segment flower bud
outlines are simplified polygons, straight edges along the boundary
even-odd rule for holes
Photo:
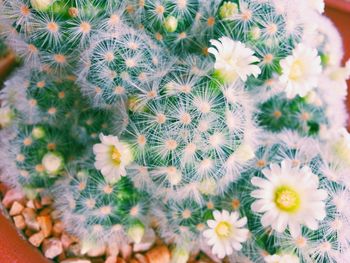
[[[173,249],[171,255],[171,263],[184,263],[188,262],[189,256],[190,256],[189,251],[183,248],[181,248],[177,247]]]
[[[46,172],[51,175],[56,175],[62,170],[64,163],[64,161],[62,157],[59,153],[55,152],[47,152],[49,153],[45,154],[42,160],[42,164],[44,167]]]
[[[41,138],[45,137],[45,129],[44,131],[43,127],[35,127],[34,129],[33,127],[32,134],[35,139],[43,139]]]
[[[3,127],[7,127],[11,125],[14,114],[12,110],[8,107],[4,107],[0,108],[0,127],[5,128]]]
[[[53,3],[53,0],[31,0],[31,3],[32,7],[38,11],[44,11],[48,9]]]
[[[209,195],[215,195],[217,191],[217,185],[214,179],[212,178],[207,178],[202,181],[199,186],[199,190],[202,194]]]
[[[243,163],[249,160],[250,160],[255,157],[255,154],[251,146],[246,144],[243,144],[239,146],[239,147],[235,152],[235,158],[238,162],[242,162]]]
[[[347,164],[350,165],[350,136],[348,132],[345,129],[340,132],[340,135],[333,145],[333,151],[335,155]]]
[[[140,243],[143,237],[145,232],[145,228],[141,222],[136,222],[129,228],[127,234],[130,239],[135,243],[137,244]]]
[[[174,16],[170,16],[166,18],[164,22],[164,26],[166,31],[170,33],[175,32],[177,28],[178,24],[178,20]]]
[[[236,3],[228,2],[224,2],[222,6],[220,7],[219,11],[219,15],[221,19],[227,19],[231,18],[236,14],[238,13],[238,7]]]

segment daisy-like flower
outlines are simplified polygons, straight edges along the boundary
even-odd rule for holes
[[[318,77],[322,71],[321,62],[321,58],[319,57],[316,49],[309,48],[302,44],[299,44],[293,51],[292,55],[289,56],[282,60],[281,60],[280,64],[282,69],[282,74],[280,77],[280,82],[286,86],[285,90],[288,98],[292,98],[299,94],[302,98],[310,91],[317,86],[318,82]]]
[[[257,177],[253,177],[251,181],[253,185],[259,188],[251,193],[251,196],[257,199],[252,205],[252,211],[259,213],[264,213],[261,219],[262,226],[265,227],[271,226],[274,230],[281,233],[285,231],[288,226],[292,237],[298,237],[301,233],[301,225],[305,225],[312,230],[318,230],[318,222],[324,219],[326,215],[324,200],[327,198],[327,192],[319,188],[319,181],[318,176],[312,173],[311,169],[307,165],[301,168],[294,165],[292,160],[283,160],[281,165],[272,164],[267,168],[262,171],[267,179]]]
[[[101,171],[102,175],[104,175],[109,182],[115,182],[119,180],[121,176],[126,176],[126,171],[125,167],[130,164],[133,160],[132,153],[129,145],[123,142],[119,141],[118,137],[109,135],[107,136],[100,134],[100,139],[101,143],[93,145],[93,151],[95,155],[95,168]]]
[[[259,62],[259,59],[254,55],[254,51],[247,47],[241,42],[232,40],[231,38],[226,37],[222,37],[218,40],[210,40],[211,44],[216,47],[209,47],[208,52],[214,55],[216,60],[214,67],[218,75],[223,81],[232,83],[239,79],[246,81],[248,76],[252,75],[256,77],[261,73],[261,69],[257,65],[253,64]]]
[[[264,257],[265,262],[268,263],[298,263],[300,262],[298,257],[297,256],[288,254],[278,255],[274,254],[276,255],[271,255]]]
[[[203,236],[207,239],[207,244],[212,246],[212,252],[220,258],[224,258],[225,256],[233,253],[233,250],[240,250],[242,247],[241,243],[246,241],[248,237],[249,230],[243,227],[246,225],[247,221],[246,217],[239,219],[239,214],[236,212],[229,213],[228,211],[224,210],[222,212],[216,211],[213,212],[214,220],[208,220],[207,223],[210,228],[203,232]]]

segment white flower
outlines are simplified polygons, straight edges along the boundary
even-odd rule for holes
[[[203,236],[207,239],[207,244],[212,246],[212,252],[220,258],[224,258],[225,256],[233,253],[233,250],[240,250],[242,247],[241,243],[246,241],[248,237],[249,230],[243,227],[246,225],[247,221],[246,217],[239,219],[239,214],[236,212],[229,213],[228,211],[224,210],[222,212],[216,211],[213,212],[214,220],[208,220],[207,223],[210,228],[203,232]]]
[[[333,153],[341,160],[348,165],[350,165],[350,135],[345,128],[343,128],[336,132],[335,133],[337,134],[333,134],[333,138],[329,139],[331,141],[335,140],[332,146]]]
[[[318,78],[322,70],[320,57],[319,57],[316,49],[309,48],[302,44],[300,44],[293,50],[293,54],[280,61],[280,64],[282,68],[282,74],[280,77],[280,82],[286,85],[286,93],[288,98],[292,98],[299,94],[302,97],[306,95],[306,94],[318,85]]]
[[[298,237],[301,232],[301,225],[305,225],[312,230],[318,230],[318,221],[322,220],[326,217],[325,205],[324,201],[327,197],[327,191],[318,189],[319,185],[319,181],[318,176],[312,173],[311,169],[307,166],[300,168],[293,165],[293,160],[283,160],[280,166],[276,164],[271,164],[270,168],[267,168],[262,171],[267,179],[256,177],[252,178],[251,183],[260,188],[251,192],[251,196],[258,199],[252,205],[252,211],[260,213],[264,213],[261,219],[262,226],[265,227],[271,226],[276,231],[282,233],[289,226],[290,233],[294,237]]]
[[[271,255],[264,257],[264,259],[266,263],[299,263],[300,261],[298,257],[294,255],[285,254],[283,255],[278,255],[274,254],[276,255]]]
[[[209,47],[208,52],[214,55],[216,60],[214,67],[217,73],[222,80],[226,82],[234,82],[239,78],[244,81],[246,81],[248,76],[253,75],[257,77],[261,72],[260,68],[256,65],[252,64],[260,61],[254,54],[254,51],[249,48],[245,46],[245,44],[238,41],[235,41],[227,37],[222,37],[218,40],[210,40],[211,44],[216,47]]]
[[[45,170],[48,174],[55,175],[56,175],[62,170],[64,163],[62,156],[58,153],[52,152],[48,152],[50,153],[45,154],[42,160],[42,165],[44,166]]]
[[[126,172],[125,167],[133,161],[131,149],[130,149],[129,145],[123,142],[119,141],[118,137],[109,135],[107,136],[100,134],[100,139],[101,143],[93,145],[93,149],[95,156],[95,165],[96,169],[100,170],[109,182],[115,182],[119,180],[121,176],[125,176]]]
[[[306,0],[308,1],[308,5],[314,10],[320,13],[321,15],[324,12],[325,6],[324,0]]]

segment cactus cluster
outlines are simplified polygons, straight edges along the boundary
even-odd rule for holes
[[[105,0],[2,0],[0,4],[0,26],[7,45],[15,51],[22,60],[23,66],[7,80],[0,94],[0,156],[1,180],[24,191],[30,199],[44,193],[52,195],[66,229],[81,240],[83,254],[93,247],[105,244],[140,243],[146,232],[152,229],[172,248],[172,263],[187,262],[192,251],[200,249],[233,262],[346,262],[350,244],[349,213],[345,207],[349,200],[350,136],[345,129],[347,114],[343,103],[346,96],[346,80],[350,75],[350,62],[341,65],[342,52],[339,35],[329,20],[320,14],[324,7],[323,1],[283,0]]]
[[[150,189],[154,188],[156,193],[168,199],[180,200],[190,197],[200,203],[203,195],[215,195],[224,191],[226,185],[237,178],[248,160],[254,156],[256,130],[252,117],[248,96],[239,86],[229,85],[219,85],[206,77],[196,79],[192,79],[190,83],[177,82],[173,80],[165,83],[163,89],[159,90],[155,97],[147,100],[141,98],[136,101],[141,103],[135,106],[134,111],[129,116],[129,124],[119,137],[130,145],[134,154],[134,164],[131,168],[130,174],[137,185],[144,185]],[[182,75],[178,74],[179,79]]]
[[[144,234],[147,221],[148,209],[149,204],[147,203],[148,197],[146,193],[138,192],[133,186],[131,182],[128,178],[124,177],[116,183],[110,183],[106,181],[102,174],[91,167],[87,164],[75,164],[68,169],[68,178],[61,181],[53,191],[57,201],[56,205],[63,219],[67,226],[67,230],[81,238],[83,246],[83,250],[88,250],[91,245],[99,245],[108,242],[120,244],[123,242],[140,242]]]

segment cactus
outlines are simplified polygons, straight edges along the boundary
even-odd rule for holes
[[[57,73],[64,73],[71,72],[80,55],[82,48],[89,44],[91,39],[96,32],[102,32],[118,23],[120,14],[119,9],[122,9],[122,2],[86,0],[78,1],[65,1],[59,0],[55,1],[43,0],[17,0],[13,1],[5,0],[1,5],[1,21],[4,27],[4,34],[11,45],[20,55],[24,57],[27,64],[41,69],[48,65]],[[101,29],[101,24],[105,26]]]
[[[68,170],[68,177],[61,181],[53,190],[54,196],[56,196],[56,208],[61,214],[62,219],[69,232],[79,237],[83,244],[87,244],[91,243],[95,244],[112,243],[114,242],[123,244],[128,240],[139,243],[148,224],[146,217],[148,213],[147,194],[136,190],[129,179],[125,177],[116,183],[112,184],[107,182],[100,172],[86,164],[74,164]]]
[[[277,136],[272,134],[265,137],[265,145],[258,149],[252,167],[244,173],[245,177],[239,182],[231,184],[225,198],[220,198],[217,202],[222,205],[223,209],[234,210],[239,209],[248,219],[248,226],[254,238],[254,248],[258,257],[254,259],[254,263],[262,260],[263,250],[271,254],[278,254],[291,253],[297,256],[301,262],[307,262],[311,260],[324,262],[338,262],[342,249],[348,247],[348,242],[343,224],[349,217],[348,212],[344,210],[344,205],[347,201],[349,193],[347,188],[345,175],[349,168],[345,166],[338,166],[339,162],[329,155],[323,153],[320,145],[314,140],[306,137],[302,137],[292,132],[284,132]],[[312,202],[321,202],[319,208],[325,211],[316,216],[317,221],[306,221],[302,227],[301,232],[294,233],[290,223],[284,226],[275,224],[276,220],[282,220],[282,217],[266,221],[264,211],[270,211],[271,207],[260,208],[257,199],[262,188],[268,186],[261,183],[272,179],[273,174],[279,171],[281,165],[284,170],[284,176],[288,175],[288,168],[297,173],[301,171],[305,173],[309,172],[313,174],[315,184],[323,197]],[[251,243],[243,246],[242,253],[249,257],[253,254],[251,250]],[[292,209],[291,203],[280,202],[279,207]],[[297,185],[292,186],[298,191],[302,191],[303,185],[299,181]],[[306,196],[300,196],[300,202],[311,202],[312,199],[302,200]],[[308,214],[312,217],[312,211],[308,210]],[[289,179],[284,179],[286,185]],[[275,181],[277,188],[279,182]],[[275,201],[280,200],[276,197]]]
[[[0,155],[1,181],[22,189],[32,199],[43,191],[53,195],[56,207],[68,230],[82,241],[82,255],[92,247],[112,243],[138,243],[151,225],[165,242],[171,246],[172,262],[187,262],[192,252],[199,249],[213,253],[221,259],[227,256],[231,262],[345,262],[349,247],[349,214],[345,208],[349,193],[346,176],[349,172],[350,136],[345,130],[347,115],[343,102],[346,96],[346,81],[350,76],[350,62],[340,65],[342,54],[339,36],[330,22],[320,14],[324,8],[323,1],[283,0],[105,0],[2,0],[0,4],[0,23],[6,44],[22,57],[24,66],[9,79],[0,93]]]
[[[200,202],[203,195],[213,195],[220,194],[228,182],[238,177],[242,168],[248,160],[254,156],[255,143],[253,139],[255,130],[248,99],[243,89],[239,86],[219,84],[207,77],[187,79],[183,77],[184,82],[177,74],[178,80],[166,82],[157,95],[147,101],[141,98],[129,117],[129,125],[120,136],[121,140],[126,141],[132,148],[135,166],[131,166],[130,176],[134,176],[135,185],[141,185],[145,182],[153,181],[156,193],[164,196],[168,199],[180,200],[190,198]]]
[[[302,134],[311,135],[317,135],[320,131],[321,127],[325,125],[327,120],[321,107],[308,102],[308,98],[295,98],[291,100],[286,99],[282,93],[274,96],[265,102],[259,105],[259,109],[258,118],[260,125],[270,131],[279,132],[285,129],[289,129],[298,131]]]
[[[275,73],[279,74],[281,69],[279,64],[282,59],[291,53],[297,43],[299,43],[304,34],[307,23],[305,16],[309,14],[309,9],[305,8],[305,3],[298,1],[298,4],[292,4],[291,1],[264,1],[262,4],[261,1],[240,0],[238,1],[223,1],[218,13],[218,22],[215,29],[216,33],[216,38],[226,36],[238,41],[245,43],[254,51],[260,62],[261,73],[258,78],[249,78],[247,83],[250,88],[260,86],[263,82],[272,78]]]
[[[193,37],[192,32],[192,27],[194,26],[198,13],[199,7],[201,4],[199,0],[181,1],[167,0],[153,1],[148,0],[144,1],[130,1],[130,5],[133,10],[130,16],[135,20],[138,27],[144,28],[147,33],[160,43],[163,44],[171,50],[175,52],[178,50],[187,50]]]
[[[5,168],[7,181],[12,185],[21,185],[29,198],[34,198],[40,191],[50,189],[54,183],[64,172],[65,163],[73,159],[79,158],[81,150],[81,146],[75,142],[66,129],[61,129],[53,128],[46,124],[39,123],[35,125],[19,125],[13,133],[15,134],[10,133],[9,138],[2,146],[1,152],[2,160],[1,166]]]
[[[84,92],[90,96],[95,104],[99,106],[106,104],[116,104],[127,101],[127,96],[131,96],[134,94],[140,94],[148,92],[142,87],[148,82],[161,77],[166,71],[167,63],[166,54],[160,52],[159,48],[144,34],[140,34],[132,29],[124,25],[119,28],[120,32],[99,35],[91,43],[90,47],[86,50],[82,61],[84,66],[79,75]]]

